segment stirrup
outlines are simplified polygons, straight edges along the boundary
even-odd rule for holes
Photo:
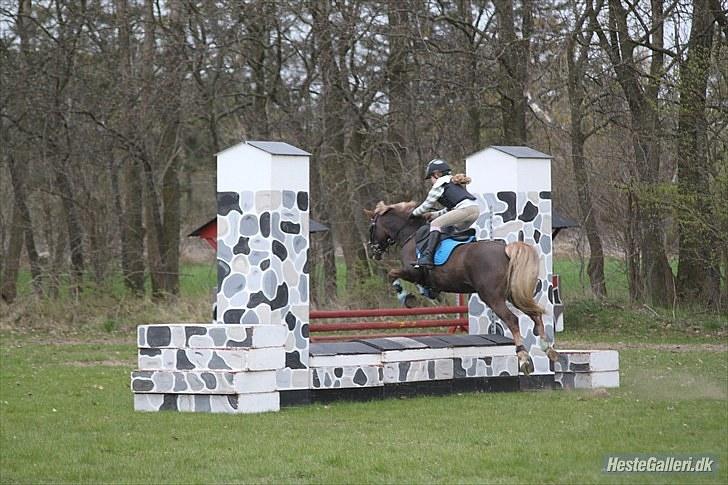
[[[430,261],[426,262],[415,261],[412,265],[416,268],[433,269],[435,266],[434,262]]]

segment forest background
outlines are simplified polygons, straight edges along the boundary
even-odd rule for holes
[[[282,140],[312,152],[311,216],[331,229],[312,238],[312,295],[317,305],[345,304],[340,295],[361,295],[363,290],[384,291],[383,269],[367,258],[368,221],[362,211],[378,202],[419,199],[427,192],[421,176],[426,162],[437,155],[462,171],[466,156],[490,145],[526,145],[553,155],[553,206],[580,223],[567,237],[572,255],[583,259],[590,294],[601,301],[611,295],[604,258],[617,260],[624,272],[629,301],[652,308],[692,308],[725,314],[728,303],[728,18],[723,0],[379,0],[234,1],[226,0],[0,0],[0,311],[22,325],[44,303],[114,295],[115,301],[179,301],[181,264],[194,252],[185,235],[215,215],[215,153],[243,140]],[[113,282],[124,282],[121,294]]]

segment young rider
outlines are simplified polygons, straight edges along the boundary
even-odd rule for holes
[[[446,226],[454,226],[456,230],[463,231],[467,229],[476,221],[480,214],[480,210],[475,197],[466,190],[464,185],[470,182],[470,178],[463,174],[451,175],[451,170],[446,161],[439,159],[434,159],[427,163],[424,178],[432,183],[432,187],[423,203],[414,209],[411,215],[412,217],[421,216],[430,221],[430,231],[425,249],[418,259],[415,266],[430,268],[434,266],[433,261],[434,252],[439,242],[442,229]],[[436,210],[436,204],[443,206],[442,210]]]

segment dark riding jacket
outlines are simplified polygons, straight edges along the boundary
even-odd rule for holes
[[[437,180],[429,192],[425,201],[419,206],[412,211],[412,216],[420,216],[429,211],[433,210],[438,203],[446,208],[436,212],[435,215],[440,215],[452,209],[464,200],[475,200],[477,199],[462,186],[451,182],[452,176],[446,175]]]
[[[451,210],[461,202],[466,199],[473,200],[477,199],[471,194],[461,185],[449,182],[448,182],[443,185],[444,189],[443,193],[438,200],[440,204],[449,210]]]

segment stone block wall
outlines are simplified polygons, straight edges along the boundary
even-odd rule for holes
[[[288,333],[284,325],[224,325],[171,324],[167,325],[143,325],[138,327],[138,370],[131,373],[131,387],[134,394],[134,409],[140,411],[169,410],[219,412],[253,412],[274,411],[279,409],[279,395],[277,387],[277,372],[285,366],[284,344]]]

